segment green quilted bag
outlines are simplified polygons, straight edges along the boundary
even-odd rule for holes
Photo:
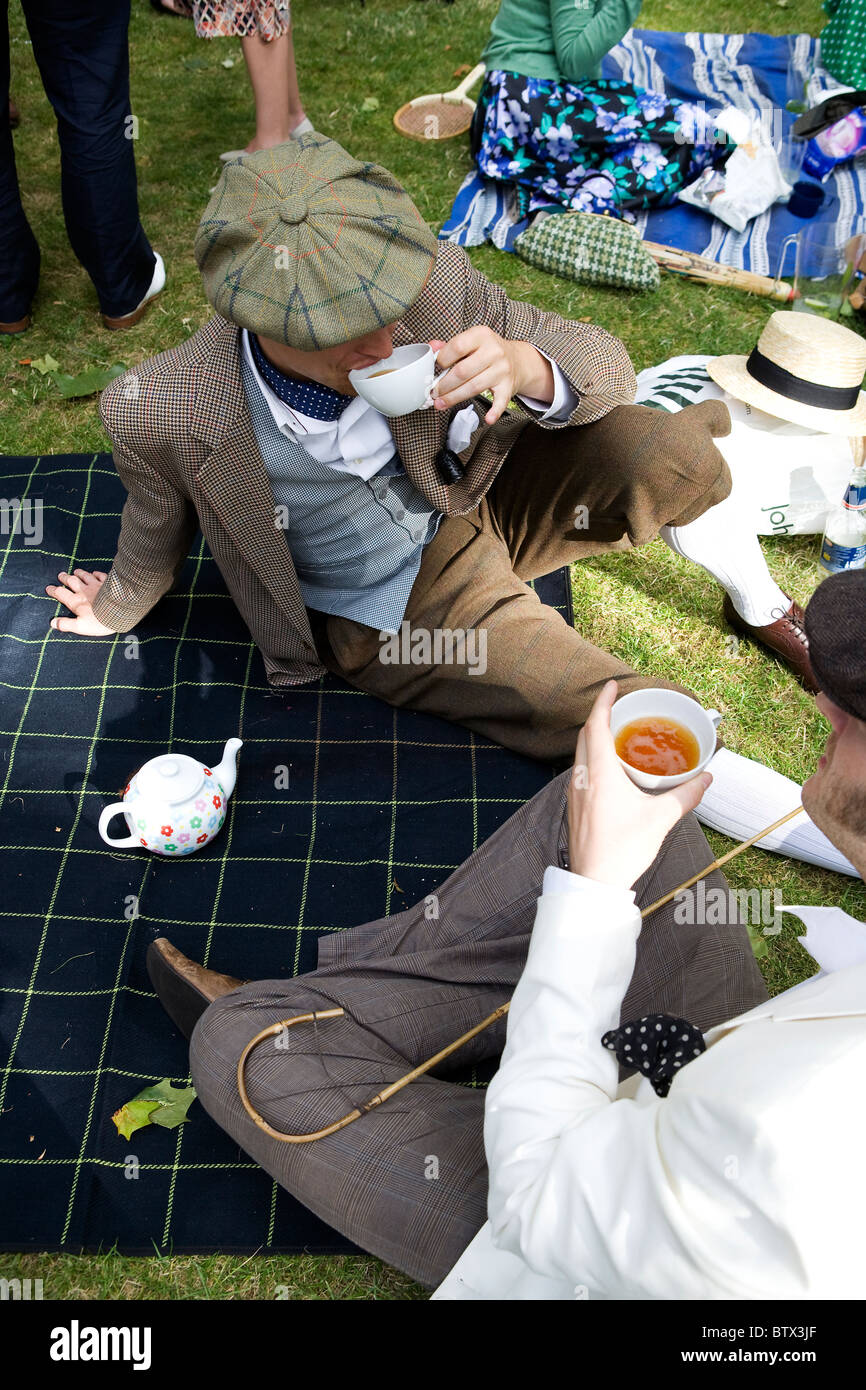
[[[552,213],[536,220],[533,226],[518,236],[514,244],[515,253],[539,269],[583,283],[653,291],[659,286],[660,269],[643,245],[637,229],[632,225],[608,216],[592,213]]]

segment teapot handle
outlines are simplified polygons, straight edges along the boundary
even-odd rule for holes
[[[107,832],[108,824],[115,816],[126,811],[126,806],[124,802],[118,802],[105,807],[100,816],[98,824],[98,831],[104,842],[114,848],[123,848],[141,845],[139,838],[131,833],[127,838],[112,839]]]

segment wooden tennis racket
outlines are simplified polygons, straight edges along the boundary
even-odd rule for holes
[[[405,136],[421,141],[450,139],[467,131],[471,125],[476,103],[466,95],[476,81],[485,74],[486,69],[484,63],[479,63],[463,80],[457,88],[447,92],[420,96],[403,105],[395,114],[393,119],[396,129]]]

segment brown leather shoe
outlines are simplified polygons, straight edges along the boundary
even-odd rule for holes
[[[148,948],[146,958],[147,970],[157,996],[174,1023],[187,1039],[191,1036],[197,1020],[216,999],[238,988],[245,982],[236,978],[210,970],[186,957],[165,938],[157,938]]]
[[[116,331],[133,326],[139,322],[148,309],[151,300],[148,298],[129,314],[121,317],[113,317],[103,314],[101,315],[104,326],[109,329]]]
[[[16,321],[10,322],[0,322],[0,334],[16,334],[24,332],[29,328],[31,321],[31,317],[29,314]]]
[[[761,626],[752,626],[743,619],[733,605],[730,596],[726,594],[723,607],[724,618],[733,628],[766,647],[794,672],[808,691],[815,694],[819,689],[809,658],[809,642],[805,631],[803,609],[792,600],[789,609],[772,623]]]

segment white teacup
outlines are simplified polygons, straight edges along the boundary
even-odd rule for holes
[[[698,742],[699,760],[695,767],[682,773],[664,776],[641,771],[619,757],[620,764],[634,783],[647,790],[666,790],[686,782],[705,769],[716,751],[716,731],[722,717],[718,711],[704,709],[698,702],[679,692],[660,688],[634,690],[616,701],[611,711],[610,726],[614,738],[625,725],[637,719],[657,716],[671,719],[688,728]]]
[[[437,355],[427,343],[402,346],[396,349],[391,356],[368,367],[348,372],[349,380],[359,396],[387,417],[395,418],[432,405],[430,393],[435,379],[434,367]]]

